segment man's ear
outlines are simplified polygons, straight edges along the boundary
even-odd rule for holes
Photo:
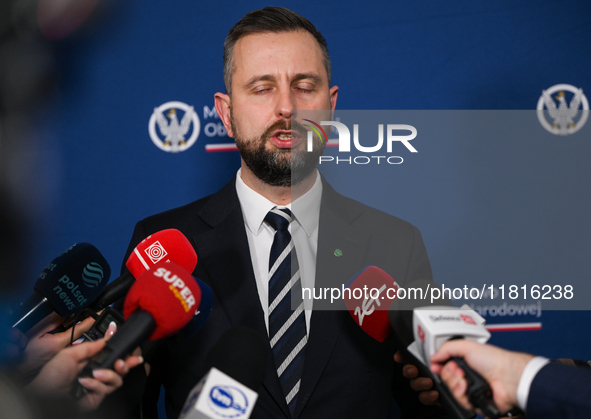
[[[330,94],[330,101],[331,109],[334,113],[334,111],[336,107],[337,98],[338,94],[338,90],[339,90],[338,86],[334,86],[329,90]]]
[[[214,94],[215,107],[219,117],[220,117],[229,137],[234,137],[234,133],[232,131],[232,127],[230,114],[231,104],[231,99],[229,95],[219,92]]]

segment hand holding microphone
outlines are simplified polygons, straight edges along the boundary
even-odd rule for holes
[[[352,292],[345,296],[345,302],[350,313],[360,327],[367,333],[375,339],[382,342],[395,330],[394,335],[405,353],[406,357],[412,359],[423,376],[431,378],[435,384],[435,389],[439,392],[441,402],[448,412],[457,418],[464,419],[474,417],[471,413],[460,406],[438,377],[428,369],[428,357],[424,358],[425,351],[432,348],[431,344],[439,344],[453,336],[444,336],[447,331],[436,338],[432,327],[426,330],[431,333],[425,345],[424,335],[419,351],[415,350],[409,351],[414,344],[416,348],[415,333],[420,327],[424,333],[425,323],[421,326],[416,324],[413,318],[414,309],[425,305],[424,300],[411,297],[411,289],[416,289],[420,293],[435,285],[429,281],[417,281],[403,289],[404,298],[400,298],[401,288],[386,272],[374,266],[370,266],[363,269],[350,280],[346,287]],[[442,311],[448,307],[440,307]],[[395,300],[387,307],[393,298]]]
[[[124,314],[126,321],[97,357],[86,366],[80,375],[81,377],[92,376],[94,370],[107,368],[112,369],[116,360],[127,355],[143,342],[148,339],[153,340],[161,339],[177,332],[187,324],[193,317],[199,305],[201,297],[200,289],[190,274],[181,267],[173,263],[161,262],[143,274],[133,285],[128,292],[124,305]],[[81,397],[85,392],[84,388],[79,386],[74,393],[75,397]]]
[[[442,380],[447,384],[456,399],[467,409],[472,409],[476,407],[471,403],[467,394],[468,384],[464,371],[453,362],[447,362],[456,357],[462,357],[472,368],[480,373],[485,378],[492,388],[494,401],[501,412],[507,412],[519,406],[517,399],[517,390],[522,373],[533,356],[528,354],[508,351],[488,344],[482,344],[469,340],[453,340],[443,344],[436,353],[431,356],[431,370],[441,376]]]
[[[71,390],[73,385],[78,385],[77,377],[81,369],[88,363],[88,359],[104,348],[106,341],[115,333],[116,328],[113,323],[108,329],[104,339],[89,343],[85,342],[62,350],[43,367],[38,375],[26,388],[30,391],[51,396],[66,396]],[[122,385],[124,377],[130,369],[142,363],[141,357],[131,356],[124,360],[119,360],[115,363],[114,370],[103,369],[94,371],[93,377],[80,378],[80,384],[91,391],[84,398],[80,399],[79,404],[82,409],[89,410],[97,408],[104,398]]]

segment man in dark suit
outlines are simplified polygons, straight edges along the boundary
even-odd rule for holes
[[[485,345],[467,340],[456,340],[445,343],[431,359],[433,363],[432,370],[441,376],[459,402],[466,408],[472,408],[465,393],[467,387],[463,372],[453,361],[447,362],[450,357],[455,356],[463,357],[469,365],[489,382],[493,391],[495,403],[503,413],[515,408],[521,408],[529,419],[548,419],[552,418],[575,419],[587,418],[591,409],[591,369],[562,364],[524,353],[508,351],[491,345]]]
[[[285,288],[289,295],[304,287],[341,286],[366,265],[376,265],[388,272],[401,286],[412,280],[432,278],[429,262],[419,230],[406,222],[340,195],[318,175],[316,167],[323,144],[315,142],[315,152],[307,152],[301,127],[294,121],[297,109],[330,111],[335,109],[338,87],[330,87],[330,61],[324,38],[307,19],[283,8],[266,8],[248,14],[230,30],[224,49],[224,78],[227,94],[215,94],[216,109],[229,135],[235,139],[241,156],[241,167],[234,179],[218,192],[188,205],[147,218],[137,224],[128,251],[128,255],[143,238],[160,230],[174,227],[184,233],[194,246],[199,258],[194,274],[210,286],[214,295],[212,312],[204,327],[188,341],[171,339],[146,361],[151,367],[146,400],[154,400],[162,382],[166,390],[166,405],[168,418],[177,417],[189,392],[204,373],[204,357],[223,333],[231,327],[244,326],[270,338],[265,376],[253,416],[257,418],[386,418],[390,416],[392,396],[396,399],[404,417],[437,417],[440,412],[436,408],[422,405],[393,360],[394,346],[390,343],[380,344],[364,333],[344,310],[319,310],[320,302],[314,301],[314,313],[308,308],[291,310],[284,326],[288,332],[274,336],[276,306],[272,302],[274,270],[270,267],[280,228],[273,227],[268,215],[273,212],[291,221],[288,239],[296,250],[299,269]],[[279,361],[274,340],[303,333],[286,361]],[[298,372],[294,382],[283,375],[294,371]]]

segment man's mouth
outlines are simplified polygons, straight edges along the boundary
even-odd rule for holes
[[[278,148],[295,148],[301,140],[301,138],[298,133],[292,130],[278,130],[273,133],[271,138],[271,142]]]

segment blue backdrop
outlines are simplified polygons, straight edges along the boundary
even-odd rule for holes
[[[39,119],[37,129],[44,139],[35,175],[40,219],[36,243],[38,256],[30,265],[32,279],[55,256],[76,241],[93,242],[117,272],[136,222],[144,217],[186,203],[213,192],[228,181],[240,164],[237,152],[207,152],[206,145],[232,142],[220,128],[220,121],[213,112],[213,93],[224,90],[222,76],[222,47],[227,30],[248,11],[269,5],[255,0],[247,6],[226,0],[210,1],[131,1],[106,7],[95,25],[55,44],[60,64],[60,90],[52,97],[51,108]],[[324,2],[276,2],[308,17],[326,37],[333,63],[333,83],[339,86],[338,109],[487,110],[534,110],[543,90],[564,82],[591,92],[591,3],[587,1],[490,1],[354,2],[329,0]],[[440,161],[420,135],[413,142],[419,152],[413,159],[424,157],[420,176],[412,176],[412,164],[399,166],[390,179],[393,189],[404,186],[402,198],[386,204],[372,203],[420,227],[434,268],[435,280],[474,274],[489,275],[491,267],[509,266],[531,276],[541,241],[555,239],[556,246],[544,250],[555,256],[551,264],[557,276],[590,278],[590,222],[563,224],[576,211],[577,220],[584,220],[589,208],[590,126],[569,137],[552,136],[538,127],[555,160],[536,159],[537,145],[525,137],[517,154],[483,139],[475,138],[461,154],[451,141],[446,151],[450,164],[425,164]],[[489,322],[542,322],[534,331],[494,332],[491,343],[553,357],[591,358],[591,314],[587,311],[543,311],[543,315],[488,316]],[[192,148],[180,153],[166,153],[155,146],[148,133],[148,122],[155,107],[176,100],[194,106],[201,123],[200,135]],[[498,227],[504,220],[490,216],[506,210],[526,223],[518,244],[510,243]],[[465,214],[455,229],[441,221],[441,213]],[[543,203],[544,184],[548,189],[547,203],[561,201],[566,212]],[[548,171],[569,173],[564,182],[549,180]],[[561,243],[569,243],[569,235],[575,236],[576,253],[567,252]],[[449,189],[438,187],[432,179],[447,179]],[[526,257],[523,266],[515,257],[514,246]],[[357,199],[355,187],[340,191]],[[495,253],[492,262],[490,249],[506,249]],[[535,196],[528,193],[530,184],[535,186]]]

